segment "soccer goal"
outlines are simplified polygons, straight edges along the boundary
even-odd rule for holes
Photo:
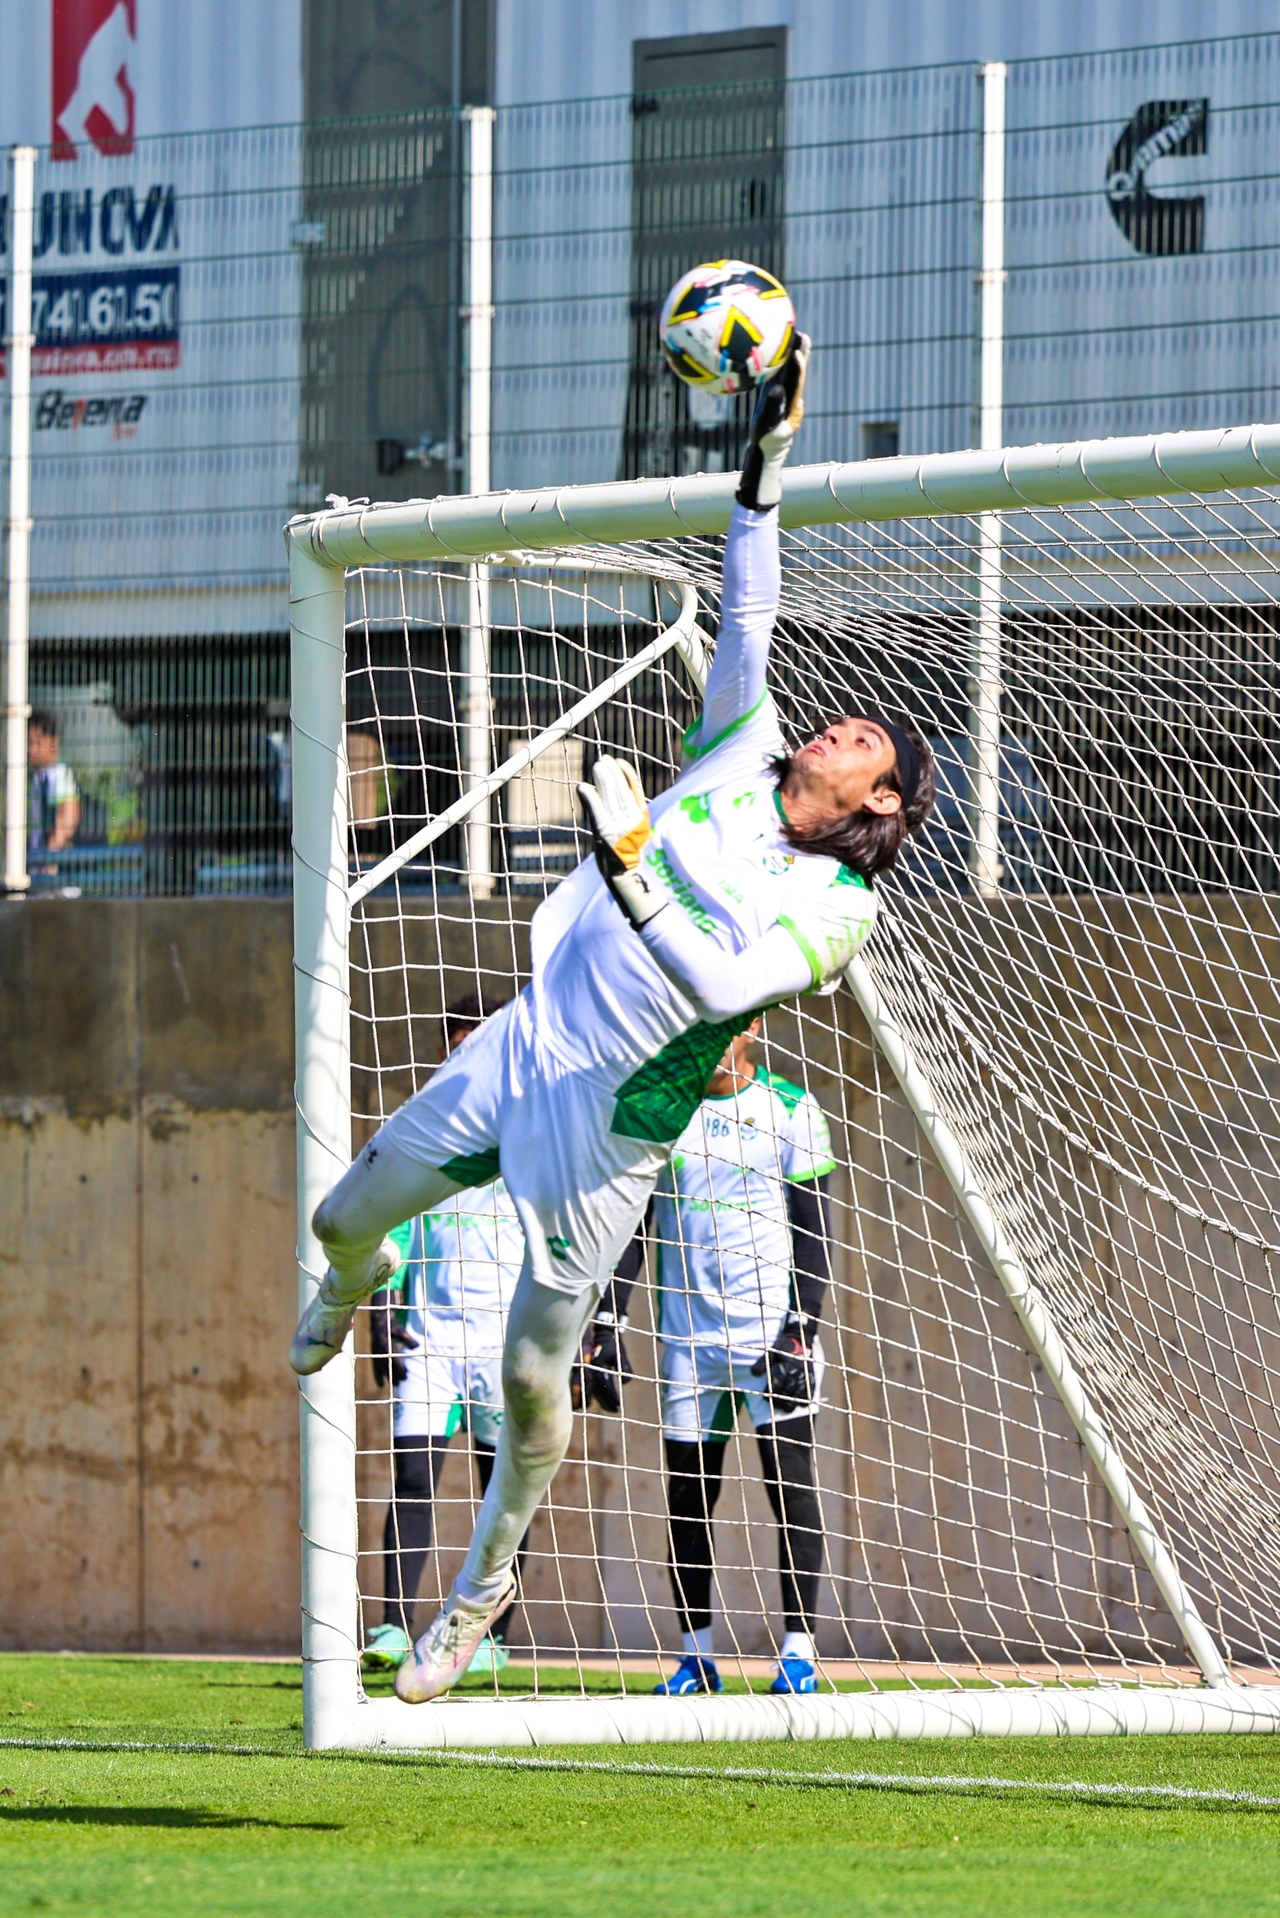
[[[930,830],[884,887],[880,925],[840,989],[768,1013],[760,1057],[827,1112],[834,1142],[834,1260],[817,1449],[824,1541],[816,1696],[768,1696],[761,1681],[778,1636],[778,1547],[748,1428],[728,1437],[716,1533],[715,1625],[726,1693],[688,1700],[651,1695],[680,1642],[669,1589],[653,1279],[633,1295],[623,1416],[587,1414],[534,1525],[508,1668],[418,1708],[363,1690],[361,1645],[381,1613],[384,1517],[392,1491],[390,1400],[350,1352],[302,1385],[303,1609],[307,1736],[311,1746],[407,1747],[997,1733],[1280,1730],[1280,426],[801,469],[785,476],[783,600],[773,684],[790,733],[847,710],[909,713],[935,743],[941,799]],[[300,1285],[305,1304],[323,1268],[307,1222],[354,1147],[434,1070],[442,1009],[468,993],[496,1006],[526,981],[531,912],[583,853],[573,786],[601,748],[633,759],[652,793],[670,781],[706,675],[732,475],[336,509],[291,523]],[[417,1628],[450,1586],[479,1493],[462,1437],[441,1478]]]

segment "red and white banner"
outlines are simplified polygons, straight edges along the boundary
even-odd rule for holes
[[[136,127],[136,96],[131,67],[137,56],[137,0],[52,0],[52,153],[54,160],[73,161],[90,146],[102,154],[131,155],[134,150]]]

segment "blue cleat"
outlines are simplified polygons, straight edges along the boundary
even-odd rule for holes
[[[779,1659],[777,1673],[769,1689],[772,1694],[812,1694],[818,1690],[818,1680],[815,1666],[809,1661],[795,1656]]]
[[[688,1654],[681,1662],[677,1670],[669,1679],[664,1679],[654,1687],[655,1694],[673,1696],[721,1693],[725,1687],[713,1659]]]

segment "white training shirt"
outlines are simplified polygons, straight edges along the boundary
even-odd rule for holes
[[[786,841],[770,756],[786,750],[764,676],[780,590],[777,516],[736,508],[726,548],[720,636],[700,719],[686,737],[682,770],[674,786],[650,803],[653,834],[642,857],[671,896],[672,907],[730,954],[742,953],[779,925],[793,938],[815,988],[838,976],[875,922],[876,896],[836,859],[796,853]],[[660,1143],[676,1139],[695,1111],[710,1072],[732,1033],[745,1027],[761,1000],[733,1019],[710,1023],[658,964],[612,898],[592,858],[561,884],[533,917],[531,999],[539,1038],[569,1067],[602,1077],[619,1094],[612,1131]]]
[[[400,1322],[420,1342],[417,1351],[460,1357],[489,1355],[502,1350],[510,1304],[525,1256],[525,1240],[515,1208],[501,1177],[491,1184],[458,1192],[434,1210],[410,1221],[391,1235],[407,1258],[395,1285],[405,1293]],[[407,1354],[411,1367],[415,1353]]]
[[[792,1303],[793,1254],[785,1184],[813,1180],[834,1168],[827,1119],[811,1093],[761,1068],[748,1086],[722,1098],[705,1097],[679,1142],[654,1191],[654,1216],[658,1256],[658,1333],[665,1344],[719,1348],[735,1359],[754,1359],[770,1347]]]

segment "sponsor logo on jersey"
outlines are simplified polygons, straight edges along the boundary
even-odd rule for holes
[[[645,863],[656,869],[662,878],[675,901],[684,909],[694,924],[707,935],[713,936],[717,929],[717,922],[701,903],[690,885],[680,878],[665,851],[655,840],[651,840],[645,850]]]
[[[136,54],[136,0],[52,0],[52,159],[71,162],[90,149],[104,155],[130,155],[134,152],[136,99],[130,68]]]

